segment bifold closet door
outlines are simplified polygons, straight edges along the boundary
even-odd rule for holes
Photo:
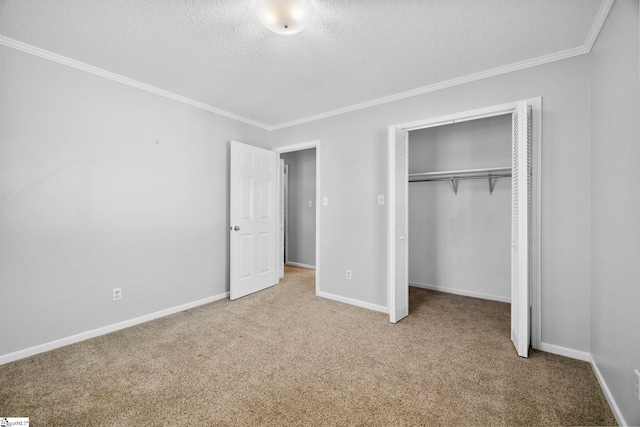
[[[391,284],[388,301],[390,320],[394,324],[408,315],[408,179],[408,131],[392,127],[388,130],[391,134],[388,154],[390,164],[388,170],[393,172],[389,179],[390,184],[389,193],[394,197],[388,197],[389,209],[388,213],[390,224],[395,224],[395,227],[390,227],[388,239],[388,247],[391,252],[389,256],[391,262],[388,268],[389,280]]]
[[[513,114],[512,175],[512,213],[511,284],[511,338],[519,356],[528,357],[528,351],[530,340],[530,267],[531,205],[531,111],[526,102],[522,102]]]

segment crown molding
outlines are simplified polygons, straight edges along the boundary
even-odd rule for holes
[[[0,44],[47,59],[161,96],[225,117],[268,131],[273,131],[311,122],[380,105],[452,87],[516,71],[582,55],[590,52],[601,30],[615,0],[603,0],[595,19],[583,46],[578,47],[480,72],[452,79],[426,86],[333,110],[273,125],[268,125],[194,100],[114,73],[89,65],[4,36],[0,36]]]
[[[596,40],[615,0],[603,0],[583,46],[562,51],[532,59],[453,79],[411,90],[376,99],[334,110],[270,126],[270,130],[282,129],[318,120],[379,105],[416,96],[471,82],[553,62],[589,53],[593,47]]]
[[[45,50],[10,38],[4,36],[0,36],[0,44],[27,53],[46,59],[80,70],[132,87],[167,98],[203,110],[269,131],[270,127],[262,123],[211,106],[177,94],[134,80],[112,72]]]
[[[604,0],[601,5],[599,10],[595,18],[592,26],[585,42],[585,46],[588,52],[590,52],[601,30],[613,4],[615,0]]]
[[[589,53],[589,51],[585,46],[581,46],[552,54],[515,63],[445,81],[376,99],[334,110],[270,126],[270,130],[277,130],[318,120],[379,105],[396,101],[472,82],[516,71],[541,65]]]

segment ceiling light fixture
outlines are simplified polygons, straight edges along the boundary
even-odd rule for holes
[[[257,5],[257,15],[263,25],[268,29],[276,33],[288,35],[296,33],[302,30],[312,19],[314,12],[314,8],[311,0],[258,0]]]

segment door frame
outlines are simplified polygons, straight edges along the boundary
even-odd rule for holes
[[[531,200],[531,246],[530,259],[531,283],[530,287],[531,315],[531,344],[533,348],[540,349],[541,343],[541,220],[541,177],[542,157],[541,153],[542,143],[542,97],[535,97],[501,104],[408,122],[389,126],[388,139],[387,145],[391,146],[395,130],[410,131],[513,113],[517,110],[519,104],[526,102],[532,109],[532,138],[531,142],[532,158],[531,181],[532,185]],[[392,247],[395,240],[395,217],[394,213],[396,196],[395,191],[391,178],[395,166],[388,161],[387,172],[389,186],[388,190],[387,257],[387,309],[391,313],[390,296],[395,287],[391,272],[395,272],[395,253]]]
[[[289,193],[289,181],[288,166],[287,164],[283,164],[284,173],[280,176],[286,176],[286,180],[284,184],[284,201],[280,200],[278,207],[284,206],[285,215],[284,216],[285,219],[284,224],[284,238],[283,247],[284,248],[289,248],[289,234],[288,230],[289,224],[289,211],[288,207]],[[285,251],[283,257],[284,263],[288,263],[288,251]],[[284,163],[284,159],[280,159],[283,163]]]
[[[278,250],[280,259],[285,261],[280,265],[278,265],[278,279],[282,279],[284,276],[284,265],[287,261],[287,253],[285,249],[288,245],[288,229],[287,231],[288,223],[288,165],[285,165],[284,160],[277,156],[277,160],[279,163],[279,176],[277,179],[279,197],[277,209],[278,215],[278,220],[279,224],[277,237],[280,239]],[[280,209],[283,205],[285,206],[284,211]],[[282,227],[282,231],[280,230],[280,226]]]
[[[300,143],[278,147],[272,149],[277,155],[276,159],[278,164],[280,160],[280,154],[315,148],[316,152],[316,189],[315,206],[316,213],[315,252],[315,292],[318,296],[320,289],[320,235],[321,202],[321,144],[319,140]],[[277,217],[280,218],[281,212],[281,198],[280,191],[278,191],[277,202]],[[276,244],[279,245],[281,240],[280,233],[280,227],[276,227]],[[284,260],[278,260],[276,266],[276,271],[280,271],[280,262]],[[277,185],[280,189],[280,174],[278,174],[278,180]],[[276,253],[281,253],[278,247]],[[280,279],[278,278],[278,284]]]

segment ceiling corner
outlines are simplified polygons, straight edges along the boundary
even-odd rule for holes
[[[613,4],[615,0],[603,0],[603,1],[594,20],[593,24],[588,35],[584,46],[586,49],[587,53],[590,52],[601,30]]]

